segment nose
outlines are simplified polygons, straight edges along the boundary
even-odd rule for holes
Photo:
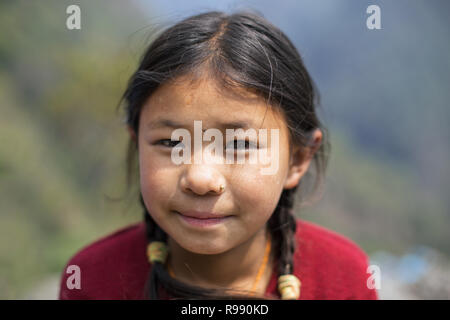
[[[223,176],[217,169],[212,166],[207,165],[203,164],[191,164],[186,166],[186,169],[182,177],[180,182],[182,190],[187,193],[193,193],[198,195],[202,195],[211,194],[219,195],[224,192],[225,186],[225,180]]]

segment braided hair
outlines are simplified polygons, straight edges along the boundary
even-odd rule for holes
[[[316,107],[319,98],[313,82],[307,71],[297,50],[284,33],[261,16],[250,12],[240,12],[228,15],[224,13],[212,11],[187,18],[164,31],[151,43],[142,58],[138,69],[131,77],[122,99],[126,101],[126,123],[136,136],[138,135],[140,112],[145,102],[162,83],[183,75],[202,76],[197,70],[207,70],[211,76],[226,88],[243,88],[253,91],[268,101],[269,105],[279,109],[284,116],[290,133],[290,145],[310,146],[311,133],[319,127],[323,134],[322,143],[314,155],[313,164],[317,174],[314,186],[314,192],[320,184],[327,164],[329,145],[326,128],[323,127],[316,114]],[[277,206],[267,224],[273,242],[278,275],[289,275],[293,273],[294,265],[296,222],[293,210],[297,190],[304,182],[303,178],[295,188],[282,190]],[[163,290],[176,298],[219,298],[224,299],[253,298],[248,295],[238,295],[227,289],[211,289],[189,285],[171,277],[162,262],[153,262],[144,293],[147,298],[160,299]],[[140,199],[143,209],[147,241],[150,243],[154,241],[167,242],[167,234],[157,225],[148,211],[141,195]],[[128,183],[131,184],[135,175],[137,143],[136,139],[130,140],[128,152]]]

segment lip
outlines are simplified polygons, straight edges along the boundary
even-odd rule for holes
[[[186,211],[182,212],[176,212],[186,217],[194,218],[199,219],[218,219],[228,217],[231,215],[227,215],[215,213],[206,212],[196,211]]]
[[[207,212],[193,211],[188,211],[186,212],[176,212],[182,219],[184,221],[190,225],[195,226],[204,227],[211,226],[223,223],[229,219],[232,215],[224,215],[211,213]]]

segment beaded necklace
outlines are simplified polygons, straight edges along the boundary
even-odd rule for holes
[[[269,235],[267,243],[266,241],[266,243],[265,252],[262,264],[261,265],[253,282],[253,283],[252,287],[250,291],[252,296],[256,294],[256,289],[265,270],[267,266],[267,264],[269,260],[271,249],[271,238]],[[172,268],[171,268],[169,264],[167,264],[167,267],[168,271],[172,278],[176,278]]]
[[[281,299],[286,300],[292,300],[299,299],[301,283],[299,279],[294,274],[285,274],[278,277],[278,290],[281,294]],[[168,253],[168,247],[164,242],[154,241],[149,243],[147,249],[147,255],[150,263],[159,262],[165,264]],[[255,278],[251,291],[253,296],[256,292],[255,290],[263,274],[269,259],[271,248],[271,239],[269,236],[266,244],[265,253],[262,263]],[[168,264],[167,266],[168,272],[175,279],[175,274]]]

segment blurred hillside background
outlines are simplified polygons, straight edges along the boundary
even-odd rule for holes
[[[450,200],[448,193],[450,186],[450,105],[450,41],[450,1],[334,1],[330,0],[288,1],[143,1],[7,1],[0,1],[0,299],[56,299],[60,275],[69,258],[83,246],[121,227],[142,220],[136,194],[127,195],[125,181],[125,156],[127,136],[117,105],[126,83],[144,50],[151,40],[154,27],[169,25],[189,15],[212,9],[230,11],[245,9],[257,10],[286,33],[296,45],[321,94],[321,119],[330,131],[332,151],[322,198],[311,206],[297,206],[298,216],[336,231],[352,239],[370,255],[371,263],[379,265],[381,270],[380,297],[384,299],[450,299]],[[67,30],[66,7],[75,3],[81,7],[81,30]],[[381,7],[381,30],[368,30],[366,9],[372,3]]]

